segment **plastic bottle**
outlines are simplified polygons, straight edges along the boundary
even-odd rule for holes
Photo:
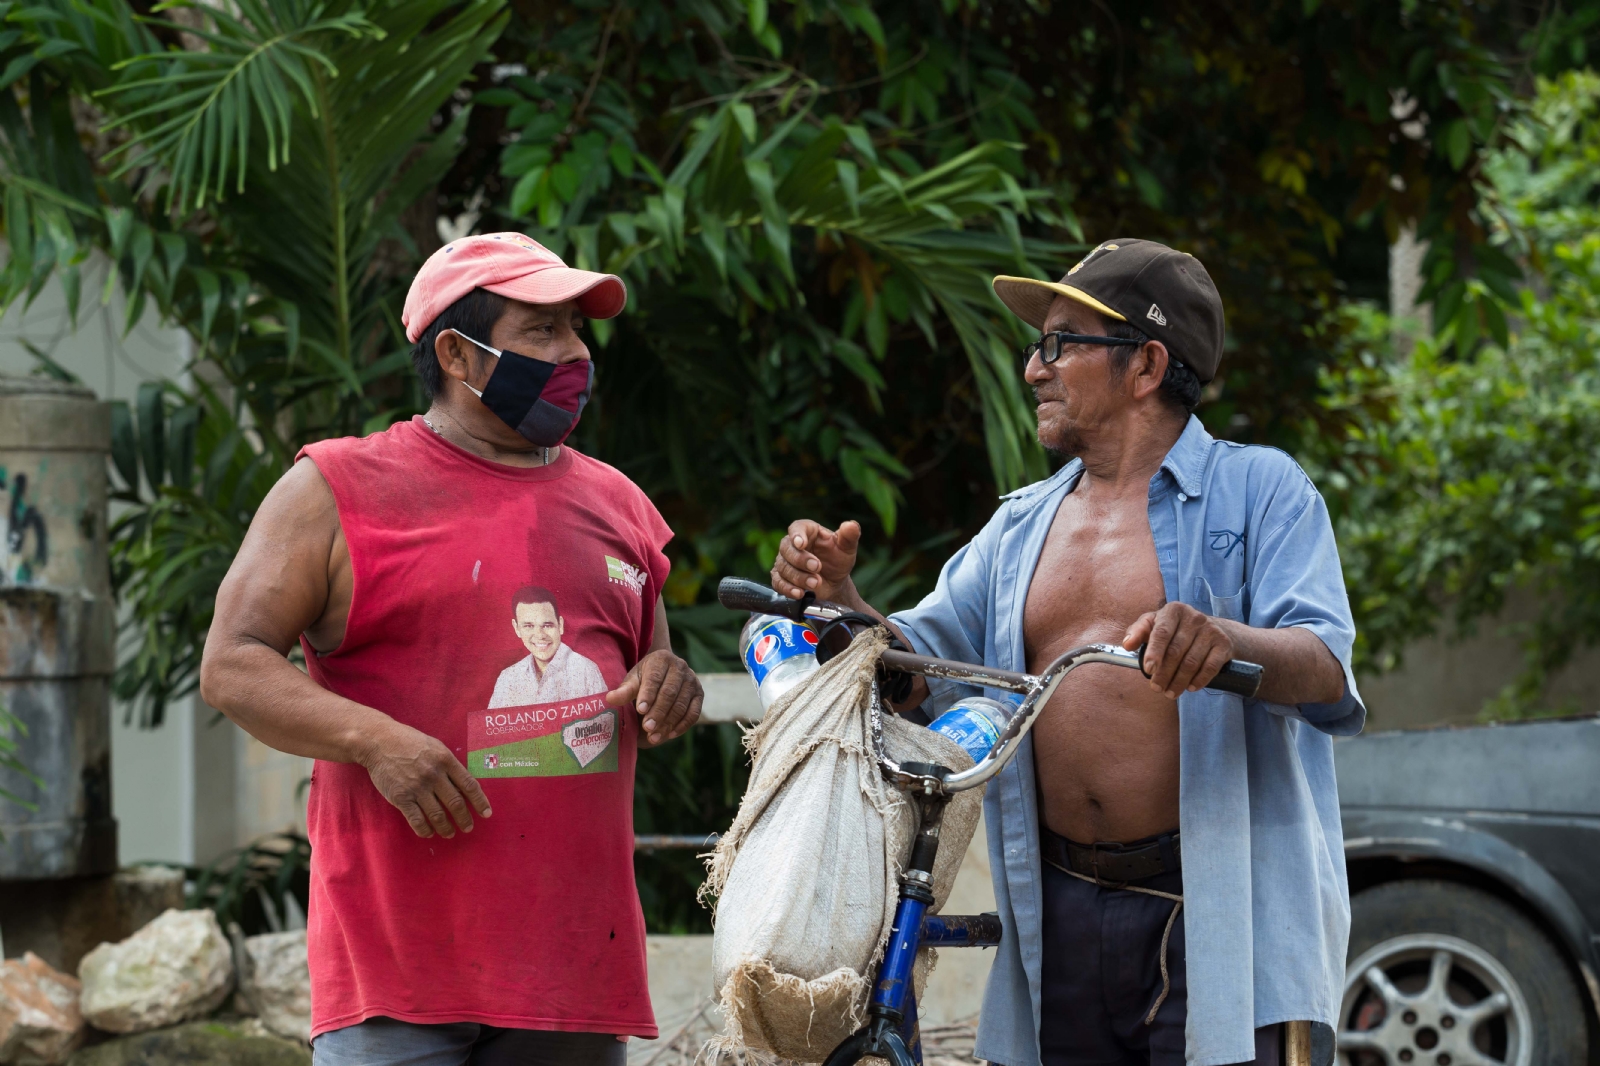
[[[948,737],[969,753],[975,762],[984,758],[998,741],[1000,734],[1019,705],[982,697],[968,697],[959,701],[929,724],[929,728]]]
[[[780,697],[798,685],[805,677],[819,669],[816,653],[818,637],[810,627],[781,616],[760,614],[753,614],[741,633],[740,650],[745,667],[755,683],[764,709],[768,708]]]

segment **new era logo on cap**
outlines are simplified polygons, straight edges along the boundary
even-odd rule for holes
[[[1159,325],[1166,326],[1168,323],[1167,319],[1156,304],[1152,303],[1149,310],[1146,315],[1146,318],[1156,322]]]

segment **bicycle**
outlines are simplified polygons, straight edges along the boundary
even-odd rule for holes
[[[823,1066],[851,1066],[866,1057],[883,1057],[894,1066],[922,1066],[919,1025],[911,974],[920,947],[998,947],[1003,930],[997,914],[945,916],[927,914],[934,901],[932,876],[944,810],[953,794],[985,784],[1009,762],[1061,681],[1075,668],[1094,662],[1143,671],[1144,646],[1133,652],[1108,644],[1089,644],[1063,653],[1037,676],[895,650],[883,652],[884,670],[1008,691],[1025,697],[987,755],[967,770],[957,772],[935,764],[908,762],[900,765],[888,757],[882,745],[882,705],[877,681],[872,685],[869,713],[876,758],[887,781],[918,803],[921,822],[900,885],[899,897],[887,949],[875,975],[866,1024],[832,1051]],[[718,602],[728,609],[783,616],[818,630],[821,650],[836,652],[854,636],[851,627],[868,628],[881,624],[877,620],[816,598],[812,592],[795,601],[753,581],[724,577],[718,587]],[[1256,663],[1230,660],[1207,687],[1251,698],[1258,690],[1264,671]],[[1287,1066],[1309,1063],[1309,1022],[1289,1022]]]

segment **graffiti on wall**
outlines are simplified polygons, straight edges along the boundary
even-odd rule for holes
[[[0,466],[0,493],[9,490],[9,501],[6,511],[5,536],[5,567],[0,573],[0,583],[30,584],[49,561],[48,533],[43,515],[28,499],[29,478],[27,474],[20,472],[12,473]]]

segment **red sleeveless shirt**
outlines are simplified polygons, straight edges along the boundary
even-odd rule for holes
[[[634,882],[632,802],[639,716],[604,706],[603,697],[649,649],[657,597],[670,567],[661,549],[672,535],[644,493],[615,469],[564,447],[549,468],[514,468],[484,460],[446,442],[417,418],[370,437],[323,441],[304,449],[333,491],[353,571],[353,598],[342,644],[321,656],[302,640],[311,677],[322,686],[441,739],[481,782],[494,813],[454,839],[418,838],[358,765],[317,761],[307,810],[312,853],[308,939],[313,1035],[380,1015],[418,1023],[474,1022],[520,1028],[657,1036],[647,988],[643,918]]]

